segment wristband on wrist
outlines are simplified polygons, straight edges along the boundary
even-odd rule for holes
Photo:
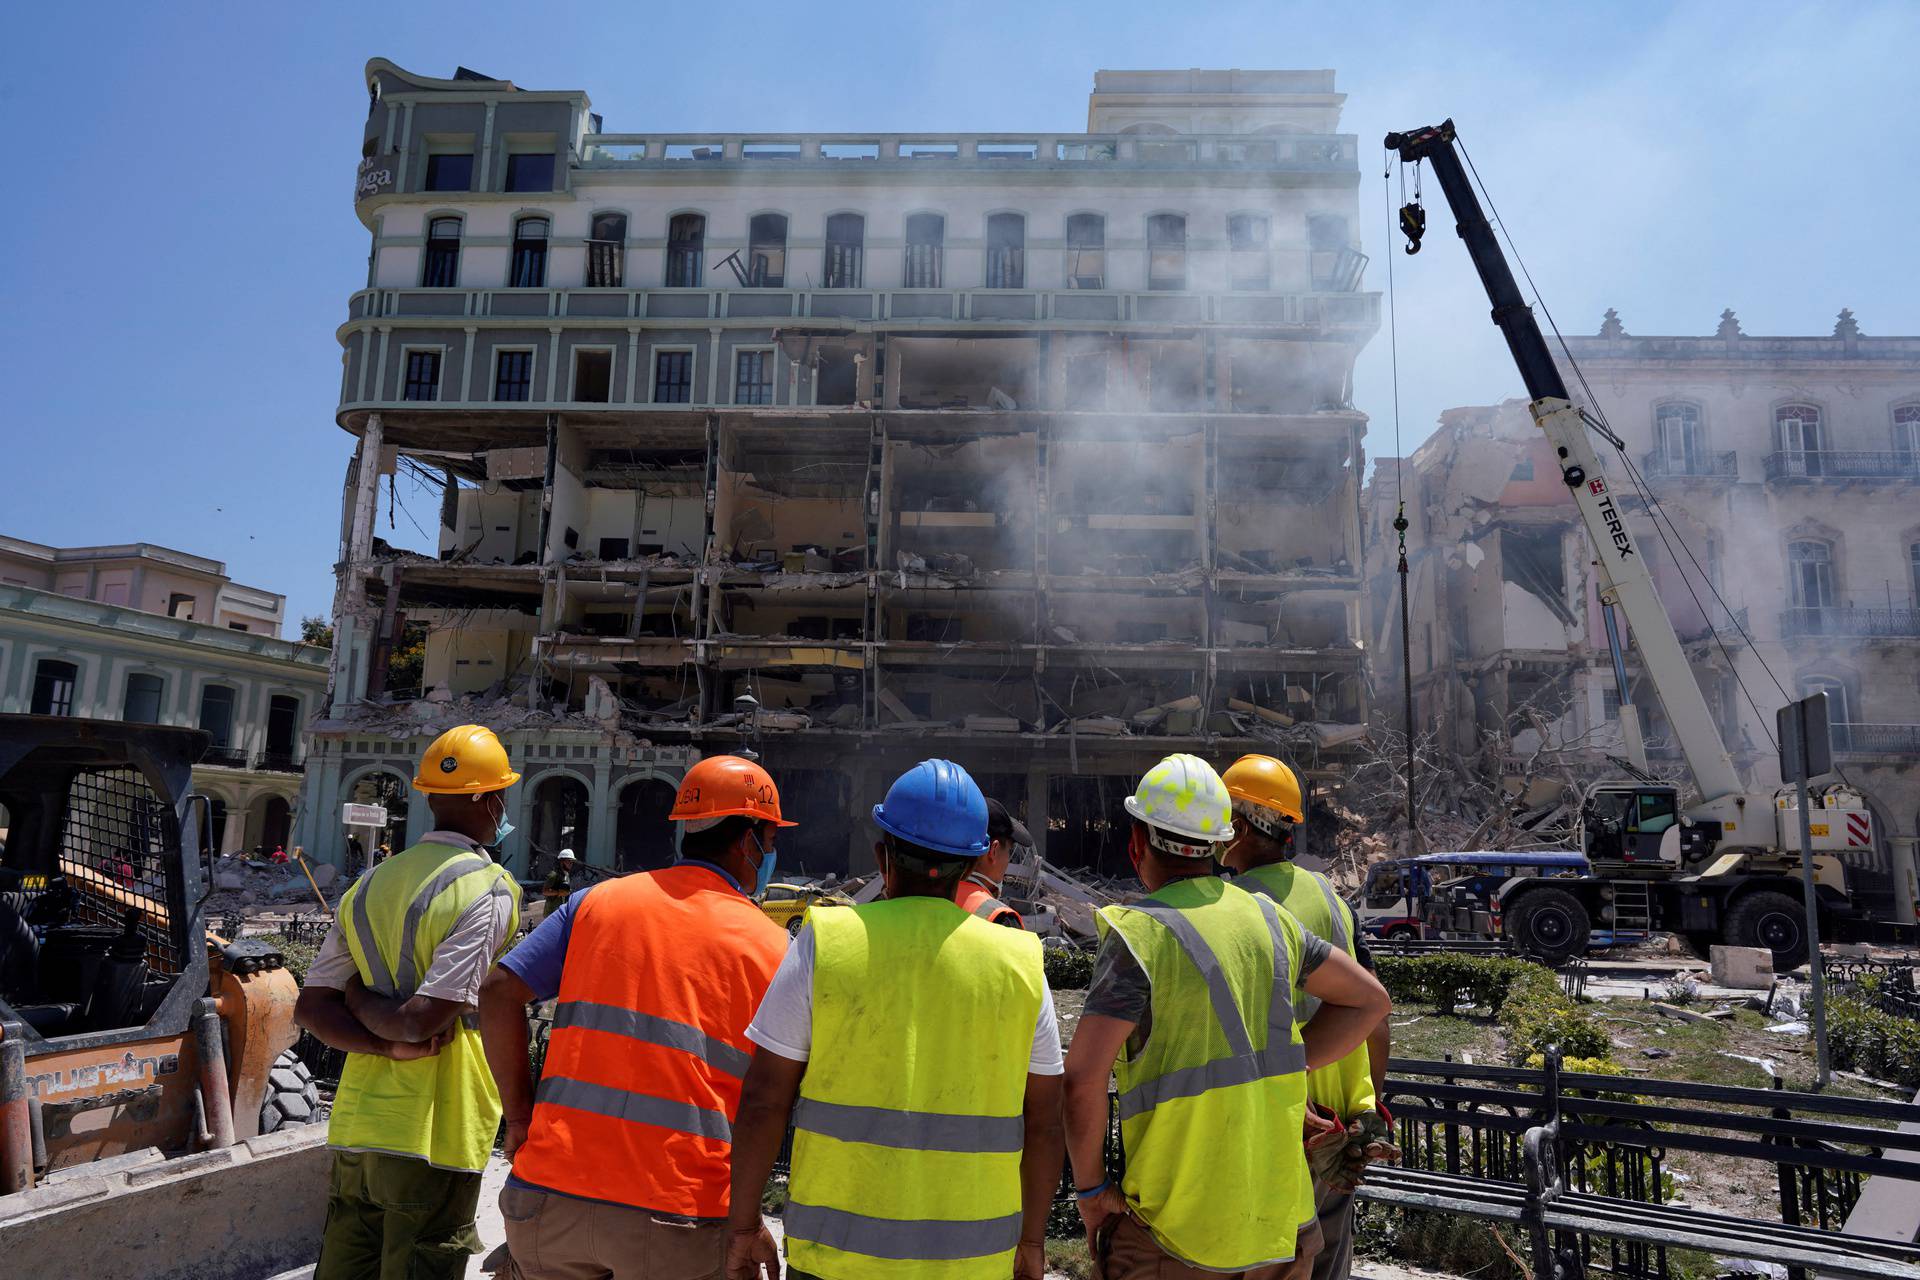
[[[1083,1201],[1089,1200],[1109,1188],[1111,1181],[1107,1179],[1090,1188],[1084,1189],[1076,1189],[1075,1194],[1077,1201]]]

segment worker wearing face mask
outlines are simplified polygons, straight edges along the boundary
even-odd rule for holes
[[[327,1045],[349,1052],[332,1111],[328,1139],[334,1153],[327,1217],[316,1275],[320,1280],[424,1280],[462,1276],[479,1243],[474,1221],[481,1180],[501,1118],[500,1103],[472,1017],[484,979],[518,928],[519,888],[490,852],[510,831],[505,790],[520,779],[493,731],[468,724],[441,734],[424,754],[413,786],[427,796],[434,825],[417,844],[379,862],[348,890],[297,1001],[295,1019]]]
[[[753,902],[775,870],[775,831],[795,824],[782,818],[778,791],[764,768],[737,756],[714,756],[695,764],[682,781],[670,819],[682,822],[681,861],[672,867],[598,883],[576,893],[501,961],[481,993],[481,1028],[505,1112],[504,1149],[514,1168],[500,1198],[509,1250],[522,1280],[557,1280],[584,1275],[690,1277],[717,1275],[725,1253],[732,1127],[753,1049],[746,1030],[787,950],[787,936]],[[526,1006],[556,998],[553,1028],[537,1092],[529,1065]]]

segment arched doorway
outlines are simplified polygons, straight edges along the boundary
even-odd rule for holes
[[[589,829],[590,793],[585,783],[569,775],[556,773],[545,776],[536,785],[533,793],[529,837],[529,874],[543,874],[552,868],[554,859],[562,849],[570,849],[585,862]]]
[[[353,803],[379,805],[385,807],[388,817],[387,826],[376,835],[375,845],[385,844],[389,852],[398,852],[406,846],[408,809],[411,792],[408,782],[398,774],[382,769],[375,769],[361,775],[346,788],[346,800]],[[364,868],[374,850],[361,849],[359,859],[352,856],[355,846],[367,838],[364,830],[357,829],[346,833],[350,869]]]
[[[616,869],[622,873],[658,869],[672,864],[677,855],[674,826],[667,818],[676,800],[677,788],[661,778],[646,777],[629,782],[620,792],[615,816],[616,824],[614,859]]]
[[[261,831],[261,842],[269,852],[277,848],[286,849],[290,840],[291,828],[291,805],[283,796],[274,795],[267,798],[263,807]]]

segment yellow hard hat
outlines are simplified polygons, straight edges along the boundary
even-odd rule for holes
[[[1283,815],[1289,822],[1298,823],[1304,820],[1301,787],[1297,776],[1291,768],[1276,758],[1259,754],[1251,754],[1241,757],[1222,775],[1227,791],[1234,801],[1236,813],[1247,813],[1247,806]],[[1258,812],[1249,814],[1258,826],[1263,826]]]
[[[419,791],[430,794],[478,794],[503,789],[516,783],[521,776],[511,768],[507,752],[493,731],[485,726],[470,724],[450,729],[435,739],[423,755],[413,785]]]

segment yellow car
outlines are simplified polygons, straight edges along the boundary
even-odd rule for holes
[[[817,885],[799,885],[775,882],[769,885],[759,904],[761,908],[773,922],[785,928],[789,934],[797,936],[809,908],[816,903],[831,905],[852,905],[852,900],[844,895]]]

